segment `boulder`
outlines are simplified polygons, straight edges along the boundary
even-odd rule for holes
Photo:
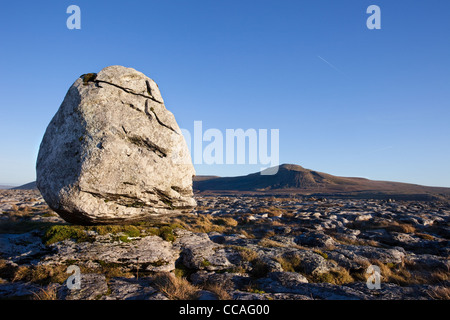
[[[194,285],[202,286],[209,285],[221,287],[227,291],[238,290],[243,290],[249,286],[253,279],[246,274],[241,275],[241,274],[230,273],[226,272],[222,273],[212,272],[208,272],[204,270],[191,274],[190,279]]]
[[[124,243],[113,241],[112,236],[97,236],[93,242],[77,242],[68,239],[48,246],[53,252],[41,259],[40,264],[47,264],[52,265],[56,263],[66,263],[69,261],[76,261],[76,264],[92,261],[96,261],[119,266],[126,270],[134,270],[138,268],[143,271],[160,272],[172,272],[175,268],[175,262],[179,257],[179,251],[173,247],[171,243],[164,240],[156,236],[148,236],[141,239],[136,239],[129,243]]]
[[[49,251],[42,242],[39,233],[35,231],[30,232],[21,234],[9,234],[5,233],[0,235],[0,247],[1,257],[10,261],[14,263],[36,263],[40,261],[41,257],[45,255]]]
[[[403,248],[399,247],[391,248],[392,249],[379,248],[368,246],[342,245],[335,249],[335,253],[341,254],[350,259],[354,261],[364,261],[377,260],[383,263],[391,263],[398,264],[402,263],[406,255]]]
[[[65,285],[61,286],[59,292],[59,296],[64,300],[95,300],[104,295],[108,292],[108,286],[105,275],[101,274],[89,273],[81,273],[80,286],[82,287],[79,289],[75,289],[71,290]]]
[[[180,229],[176,229],[177,238],[174,243],[174,248],[178,248],[181,252],[180,256],[181,256],[180,262],[182,262],[184,266],[190,269],[205,270],[213,271],[214,270],[225,270],[235,267],[235,264],[240,260],[238,252],[215,243],[210,239],[206,233],[193,233],[189,231]]]
[[[39,292],[40,288],[38,285],[32,283],[16,282],[6,282],[4,283],[0,283],[0,296],[2,300],[17,300],[21,299],[22,300],[29,299]]]
[[[108,281],[108,286],[110,293],[101,298],[103,300],[148,300],[158,292],[151,285],[152,283],[146,278],[142,279],[117,277],[118,278],[113,278]]]
[[[323,233],[319,232],[307,232],[296,237],[294,241],[298,244],[302,246],[314,247],[325,248],[331,248],[336,244],[333,238]]]
[[[142,73],[130,68],[119,66],[110,66],[102,70],[97,74],[86,74],[77,79],[69,90],[60,107],[48,126],[40,146],[36,167],[37,175],[37,186],[49,206],[68,222],[82,224],[126,223],[175,213],[179,214],[190,210],[196,206],[192,189],[192,178],[195,173],[187,146],[180,129],[172,113],[166,109],[157,84]]]

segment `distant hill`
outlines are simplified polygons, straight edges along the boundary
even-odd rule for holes
[[[1,185],[0,183],[0,190],[9,189],[13,188],[15,186],[7,185]]]
[[[320,194],[361,197],[380,198],[388,197],[391,198],[411,198],[419,200],[444,199],[450,199],[450,188],[430,187],[406,183],[383,181],[376,181],[363,178],[349,177],[340,177],[312,170],[306,169],[298,165],[288,164],[279,165],[279,171],[274,175],[261,175],[261,172],[250,174],[245,176],[212,178],[194,181],[194,190],[201,193],[271,193]]]
[[[194,176],[193,179],[194,183],[196,181],[203,181],[212,179],[221,178],[218,176],[204,175],[200,175],[198,176]]]
[[[11,188],[13,190],[24,190],[37,189],[36,181],[31,182],[17,187]]]

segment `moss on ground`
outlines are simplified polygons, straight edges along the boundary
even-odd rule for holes
[[[199,216],[186,216],[181,219],[177,217],[172,217],[163,222],[148,221],[144,221],[123,225],[96,225],[92,226],[72,225],[63,223],[58,224],[47,222],[37,222],[25,219],[15,221],[9,220],[5,222],[0,222],[0,233],[23,233],[35,230],[43,231],[42,241],[47,245],[66,240],[71,239],[77,242],[89,242],[95,240],[95,235],[90,232],[94,232],[99,235],[118,234],[116,238],[126,242],[132,238],[150,235],[156,235],[167,241],[173,242],[176,238],[174,231],[176,228],[185,229],[194,232],[210,232],[214,231],[226,233],[236,232],[236,228],[239,228],[237,220],[227,217],[216,218],[208,215],[201,215]]]
[[[95,236],[89,233],[94,232],[99,235],[105,235],[109,234],[118,235],[115,239],[124,242],[130,242],[132,237],[133,238],[149,235],[156,235],[167,241],[173,242],[176,238],[174,233],[174,229],[179,228],[183,228],[183,226],[179,224],[160,224],[142,223],[134,225],[103,225],[91,226],[69,225],[54,225],[48,226],[42,238],[44,244],[48,245],[69,239],[71,239],[77,242],[90,242],[95,240]]]
[[[80,226],[64,225],[54,225],[47,229],[47,230],[42,238],[44,244],[48,245],[69,239],[72,239],[78,242],[94,241],[93,237],[88,235],[84,227]]]
[[[338,285],[342,285],[354,282],[355,281],[348,271],[347,270],[343,268],[338,268],[340,269],[335,269],[325,273],[314,275],[307,277],[310,282],[321,283],[328,283]]]

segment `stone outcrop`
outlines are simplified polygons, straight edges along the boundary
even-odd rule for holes
[[[181,286],[197,292],[188,299],[285,300],[326,299],[415,299],[448,299],[450,203],[341,199],[279,198],[240,196],[196,196],[199,205],[183,224],[178,217],[162,222],[149,222],[118,226],[87,226],[67,225],[50,210],[36,190],[0,190],[0,299],[31,299],[48,292],[54,292],[57,299],[94,300],[162,300],[175,298],[167,285],[177,276],[184,278]],[[78,266],[81,271],[81,289],[68,289],[69,266]],[[367,287],[369,265],[380,266],[380,289]],[[372,215],[371,221],[357,220],[358,216]]]
[[[48,205],[68,222],[83,224],[112,223],[122,223],[170,214],[184,212],[196,206],[192,190],[192,178],[195,173],[186,143],[172,113],[166,109],[157,84],[151,79],[136,70],[119,66],[110,66],[102,70],[97,74],[85,74],[75,81],[48,127],[42,140],[37,161],[37,185]]]

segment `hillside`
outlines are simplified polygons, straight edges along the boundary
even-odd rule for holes
[[[448,198],[450,195],[450,188],[430,187],[406,183],[383,181],[376,181],[363,178],[349,177],[340,177],[312,170],[306,169],[298,165],[288,164],[282,164],[276,175],[262,175],[258,172],[244,176],[215,178],[194,181],[194,188],[197,192],[206,193],[240,192],[245,193],[286,193],[309,194],[326,194],[380,196],[399,196],[406,195],[416,197],[420,199],[432,198],[435,199]]]
[[[28,190],[37,189],[36,182],[37,181],[33,181],[34,182],[32,182],[16,187],[10,189],[14,190]]]

